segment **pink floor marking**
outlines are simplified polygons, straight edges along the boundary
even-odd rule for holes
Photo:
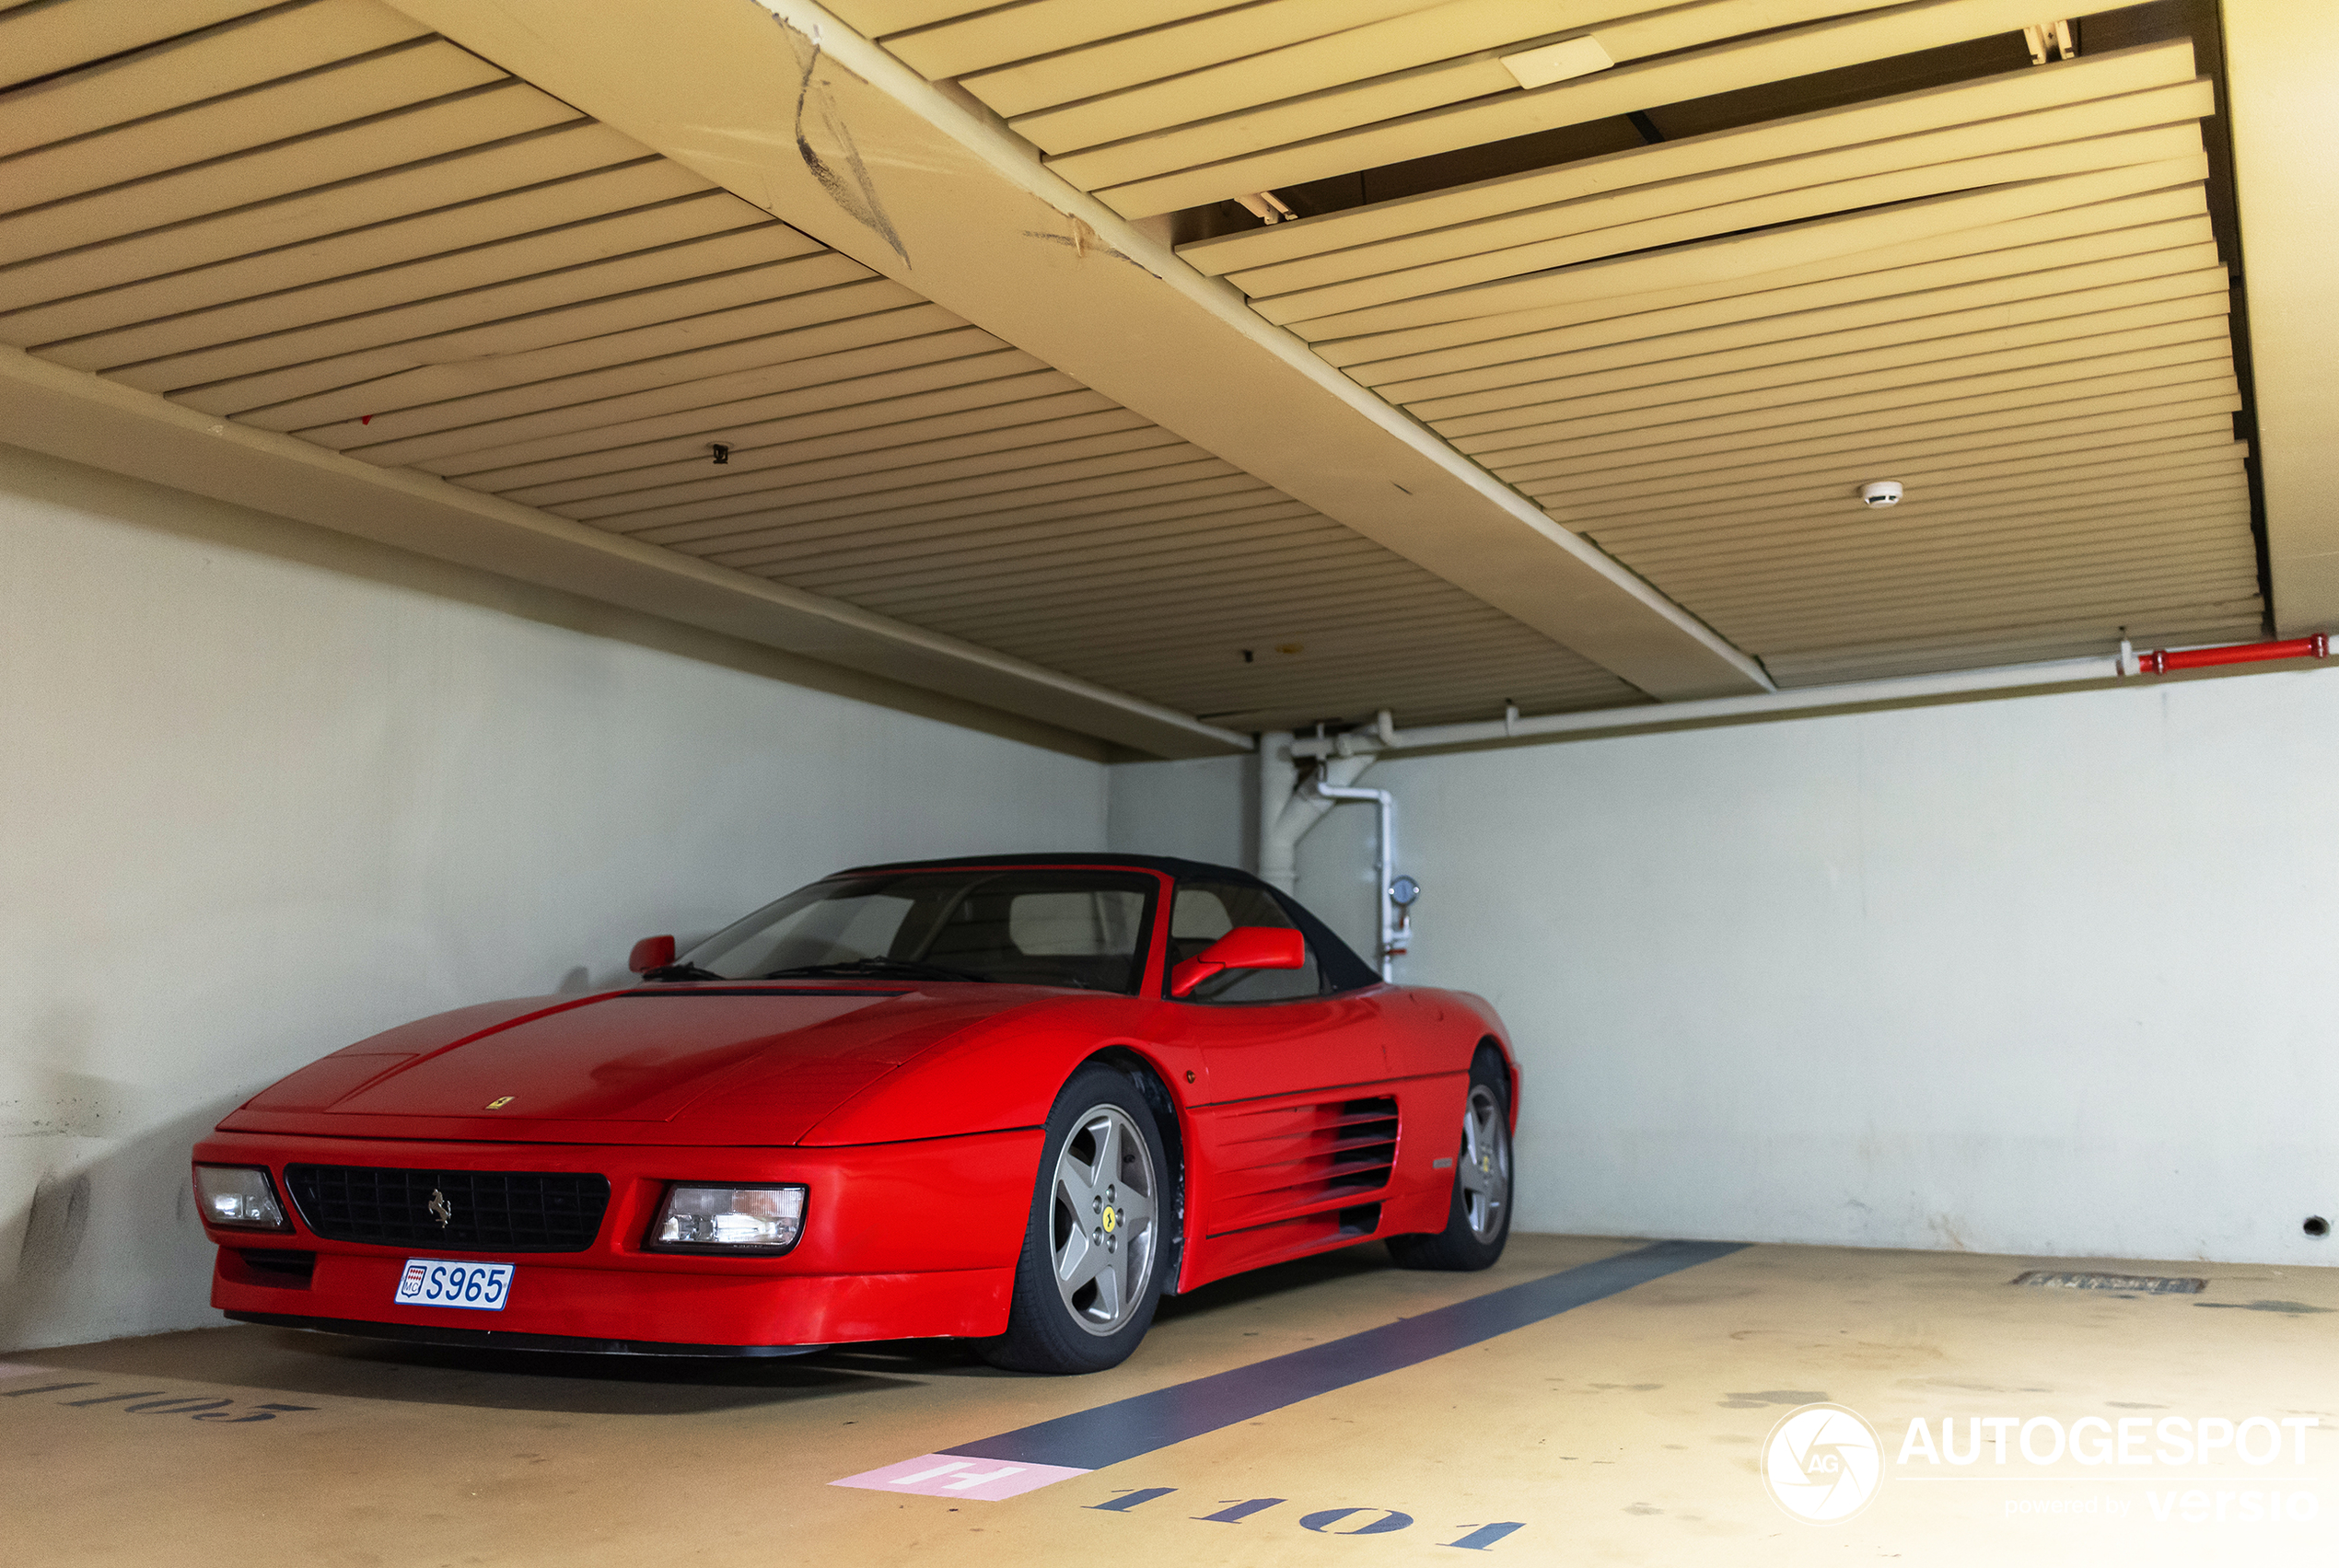
[[[914,1494],[997,1501],[1089,1472],[1086,1469],[1030,1463],[1018,1464],[943,1455],[926,1455],[830,1482],[833,1485]]]

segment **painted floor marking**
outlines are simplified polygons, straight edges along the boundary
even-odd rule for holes
[[[52,1372],[53,1368],[25,1364],[0,1363],[0,1379]]]
[[[833,1485],[881,1491],[996,1501],[1088,1472],[1085,1469],[1050,1465],[987,1465],[983,1462],[946,1455],[927,1455],[830,1482]]]
[[[1740,1249],[1746,1244],[1664,1241],[1258,1363],[1132,1397],[831,1483],[982,1498],[1005,1497],[1139,1457],[1325,1393],[1434,1359]],[[972,1459],[1024,1467],[1035,1474],[959,1485],[937,1466]]]
[[[1740,1249],[1742,1244],[1667,1241],[1530,1281],[1285,1355],[949,1448],[952,1457],[1102,1469],[1306,1400],[1438,1357]]]

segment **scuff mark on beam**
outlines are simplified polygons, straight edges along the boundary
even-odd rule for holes
[[[1086,222],[1075,215],[1064,215],[1071,232],[1065,233],[1027,228],[1021,231],[1024,237],[1071,250],[1077,258],[1093,252],[1135,265],[1152,275],[1160,275],[1138,258],[1131,255],[1106,241]]]
[[[783,17],[774,18],[787,34],[791,49],[801,62],[801,79],[794,120],[795,143],[805,166],[838,207],[884,239],[907,268],[913,263],[885,211],[849,128],[836,113],[832,101],[815,77],[821,57],[821,42],[817,31],[809,37],[790,28]],[[843,170],[813,146],[806,129],[808,108],[817,114],[819,125],[840,149]]]

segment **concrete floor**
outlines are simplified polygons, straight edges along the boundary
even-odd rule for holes
[[[1002,1501],[891,1493],[830,1483],[1041,1421],[1230,1370],[1635,1249],[1631,1241],[1519,1236],[1499,1269],[1474,1276],[1399,1272],[1375,1245],[1260,1273],[1172,1302],[1135,1358],[1111,1373],[1068,1380],[996,1374],[955,1345],[889,1344],[785,1362],[696,1364],[434,1351],[242,1326],[18,1353],[0,1362],[0,1538],[11,1564],[313,1565],[911,1563],[947,1549],[962,1568],[1089,1559],[1141,1565],[1459,1562],[1458,1542],[1493,1562],[2041,1562],[2116,1553],[2124,1562],[2288,1562],[2321,1556],[2339,1509],[2339,1271],[2135,1262],[2097,1267],[2209,1277],[2203,1295],[2133,1295],[2009,1285],[2022,1269],[2085,1264],[1959,1254],[1753,1246],[1470,1346]],[[1996,1417],[2322,1420],[2320,1430],[2284,1429],[2270,1462],[2054,1464],[1895,1462],[1908,1426]],[[1786,1411],[1824,1400],[1859,1412],[1880,1434],[1883,1475],[1864,1512],[1828,1527],[1794,1519],[1767,1493],[1757,1457]],[[1200,1517],[1277,1498],[1231,1522]]]

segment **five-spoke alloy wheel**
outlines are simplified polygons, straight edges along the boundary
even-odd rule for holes
[[[1472,1083],[1464,1119],[1462,1145],[1457,1167],[1460,1202],[1472,1237],[1482,1244],[1494,1242],[1502,1233],[1507,1218],[1510,1190],[1510,1152],[1506,1110],[1490,1086]]]
[[[1484,1046],[1472,1064],[1466,1097],[1449,1217],[1445,1229],[1431,1234],[1391,1237],[1388,1244],[1392,1259],[1402,1267],[1468,1272],[1487,1267],[1498,1260],[1507,1240],[1512,1192],[1509,1074],[1492,1046]]]
[[[1075,1325],[1094,1336],[1110,1336],[1123,1328],[1145,1299],[1145,1288],[1151,1279],[1158,1245],[1158,1176],[1146,1137],[1121,1108],[1106,1102],[1090,1108],[1077,1118],[1055,1161],[1050,1234],[1054,1279],[1062,1301]]]
[[[1006,1334],[983,1347],[987,1361],[1015,1370],[1065,1374],[1100,1370],[1124,1360],[1149,1328],[1164,1283],[1166,1215],[1174,1216],[1175,1177],[1153,1110],[1129,1073],[1094,1062],[1076,1072],[1060,1093],[1048,1121],[1041,1161]]]

